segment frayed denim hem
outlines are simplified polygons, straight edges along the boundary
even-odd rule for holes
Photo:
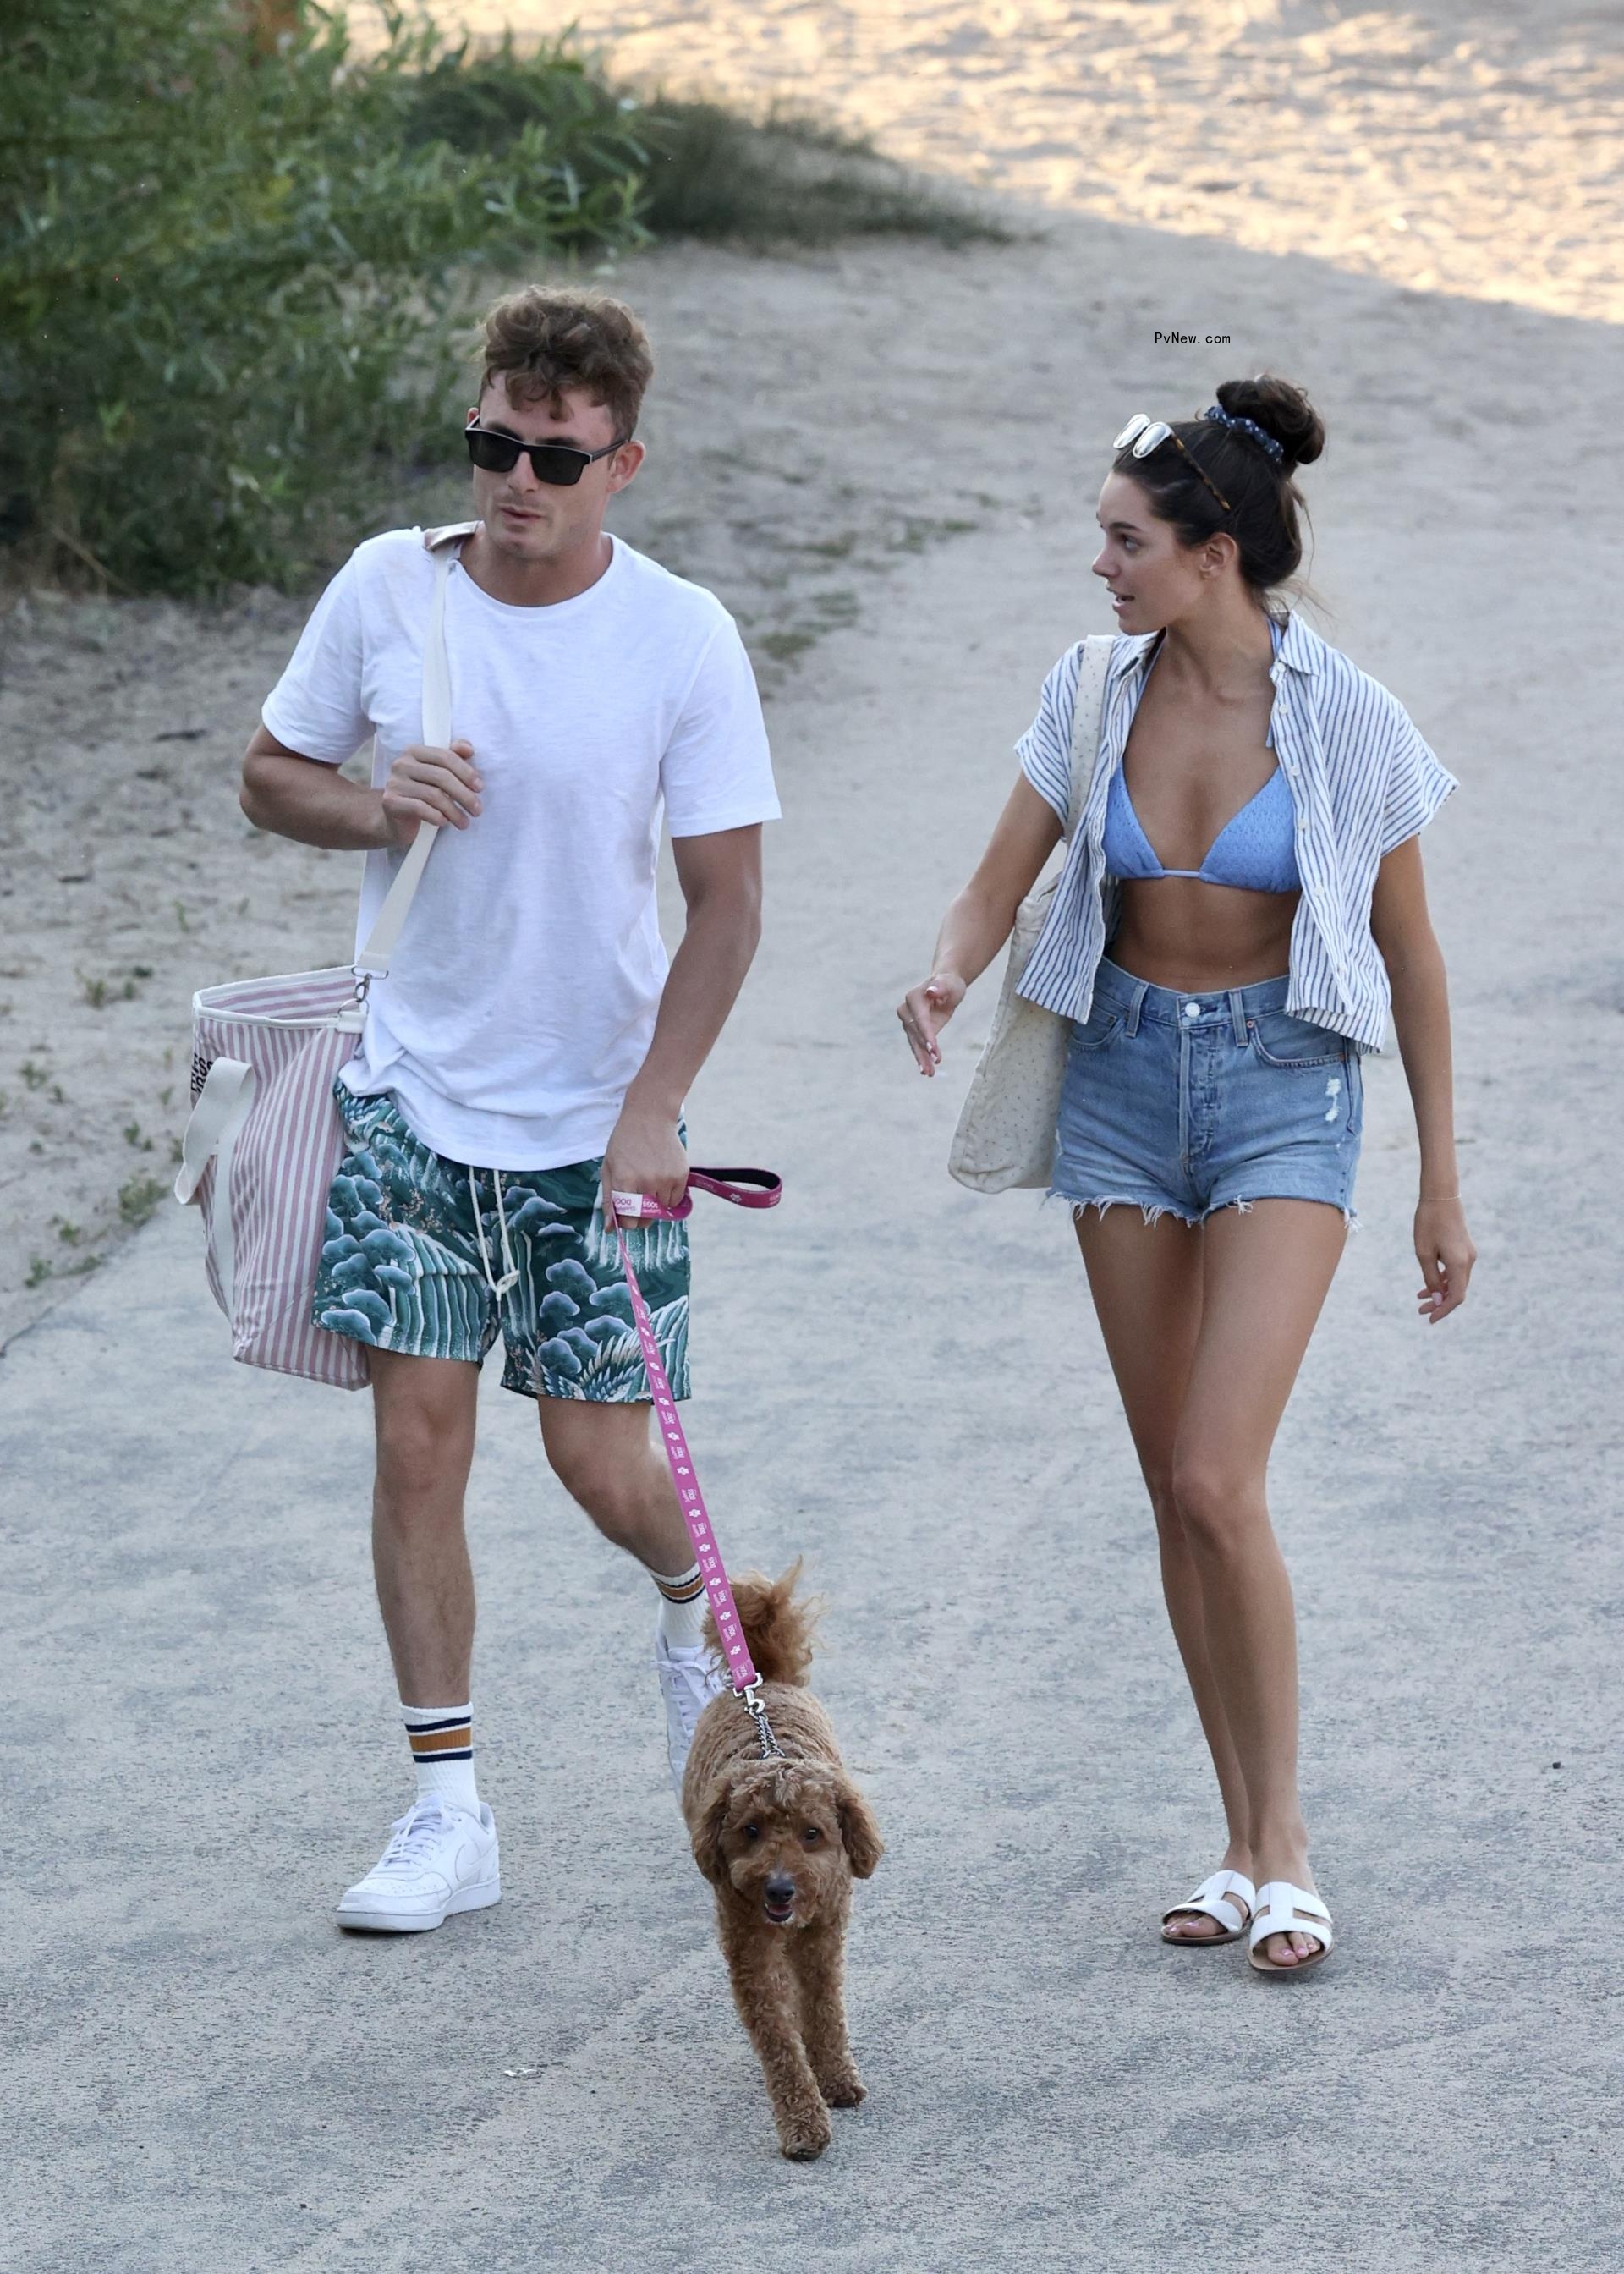
[[[1147,1228],[1151,1228],[1165,1216],[1170,1215],[1184,1224],[1193,1227],[1202,1220],[1199,1216],[1189,1215],[1168,1204],[1145,1201],[1133,1195],[1107,1194],[1082,1200],[1053,1188],[1045,1195],[1044,1207],[1053,1202],[1068,1208],[1075,1222],[1081,1222],[1090,1209],[1096,1210],[1101,1219],[1115,1207],[1139,1207]]]
[[[1316,1203],[1335,1207],[1343,1217],[1345,1233],[1351,1235],[1363,1229],[1356,1212],[1350,1208],[1304,1194],[1258,1194],[1255,1199],[1240,1197],[1220,1202],[1199,1215],[1187,1213],[1168,1203],[1147,1202],[1132,1195],[1102,1195],[1082,1200],[1052,1188],[1046,1193],[1042,1206],[1056,1203],[1068,1207],[1074,1221],[1080,1223],[1092,1209],[1102,1219],[1114,1207],[1139,1207],[1146,1228],[1152,1228],[1168,1215],[1189,1227],[1198,1227],[1212,1216],[1231,1208],[1241,1216],[1252,1212],[1256,1199],[1280,1197],[1314,1199]]]

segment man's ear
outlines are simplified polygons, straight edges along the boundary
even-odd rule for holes
[[[691,1846],[695,1861],[702,1874],[715,1886],[722,1885],[727,1874],[722,1846],[722,1835],[728,1811],[729,1796],[726,1784],[719,1781],[709,1791],[691,1832]]]
[[[615,494],[631,484],[647,456],[645,446],[640,440],[633,440],[622,445],[610,463],[610,471],[607,486],[608,494]]]
[[[843,1782],[837,1795],[837,1813],[844,1845],[854,1876],[863,1879],[872,1875],[884,1850],[874,1815],[865,1796],[850,1781]]]

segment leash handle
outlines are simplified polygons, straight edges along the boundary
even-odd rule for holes
[[[781,1179],[766,1171],[695,1171],[690,1173],[690,1191],[677,1209],[665,1210],[643,1195],[612,1194],[613,1226],[660,1432],[680,1510],[712,1611],[719,1641],[737,1693],[745,1698],[761,1681],[749,1652],[654,1332],[651,1318],[634,1269],[620,1218],[624,1216],[678,1222],[691,1212],[693,1186],[758,1209],[776,1205],[781,1196]]]
[[[762,1209],[777,1206],[782,1198],[782,1179],[773,1172],[754,1168],[694,1168],[688,1171],[688,1189],[675,1207],[668,1209],[648,1195],[616,1191],[611,1195],[616,1218],[627,1221],[685,1221],[691,1214],[695,1190],[703,1191],[742,1208]]]

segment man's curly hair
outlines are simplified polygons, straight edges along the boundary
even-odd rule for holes
[[[566,388],[580,388],[610,410],[619,440],[632,437],[654,365],[647,334],[633,312],[620,301],[596,290],[531,286],[511,294],[496,304],[485,319],[481,393],[498,376],[506,379],[509,398],[517,405],[560,403]]]

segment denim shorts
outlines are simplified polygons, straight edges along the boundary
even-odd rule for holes
[[[605,1228],[599,1193],[600,1161],[514,1172],[468,1168],[432,1150],[406,1123],[392,1094],[357,1096],[339,1078],[333,1088],[345,1129],[345,1149],[331,1189],[312,1311],[317,1325],[384,1351],[481,1363],[500,1331],[506,1351],[501,1386],[523,1395],[591,1402],[645,1403],[651,1396],[616,1240]],[[674,1397],[688,1396],[689,1246],[686,1223],[655,1222],[626,1227],[628,1245]]]
[[[1288,977],[1221,992],[1181,994],[1138,980],[1107,959],[1098,968],[1089,1019],[1073,1026],[1060,1106],[1051,1196],[1070,1201],[1075,1212],[1123,1203],[1139,1206],[1148,1224],[1167,1213],[1194,1224],[1215,1210],[1280,1196],[1325,1202],[1340,1209],[1350,1228],[1364,1116],[1360,1052],[1339,1033],[1287,1013]]]

